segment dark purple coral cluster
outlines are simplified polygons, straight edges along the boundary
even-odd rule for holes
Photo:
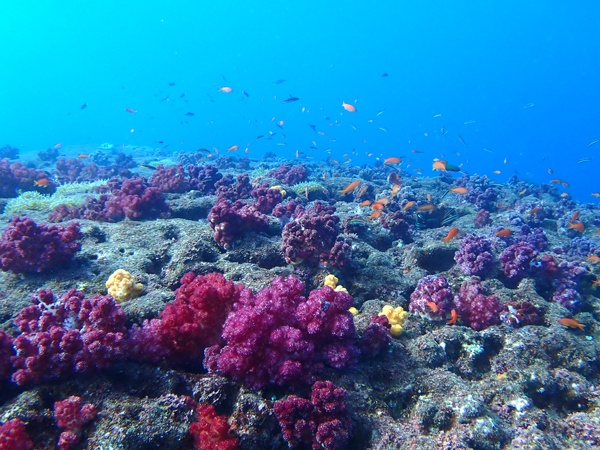
[[[486,289],[481,283],[480,279],[475,276],[463,283],[458,294],[455,298],[455,306],[458,314],[466,325],[477,331],[482,330],[500,322],[500,313],[503,307],[495,296],[486,296]]]
[[[411,217],[407,212],[400,210],[382,216],[381,221],[383,228],[388,229],[395,239],[401,239],[403,242],[408,243],[412,241],[411,232],[411,223],[414,222]]]
[[[262,184],[260,187],[254,188],[251,192],[252,197],[255,199],[254,204],[257,210],[265,214],[269,214],[272,213],[275,206],[281,203],[283,199],[283,196],[280,190],[276,188],[269,188],[268,184]]]
[[[73,219],[83,219],[107,222],[116,222],[127,218],[131,220],[143,220],[169,217],[169,207],[162,192],[159,188],[149,186],[144,177],[134,177],[122,181],[110,180],[108,184],[112,191],[110,195],[102,194],[99,199],[89,197],[81,208],[69,207],[64,204],[57,206],[49,218],[50,221],[57,222]]]
[[[351,423],[349,413],[345,403],[346,393],[344,389],[337,387],[329,381],[316,381],[312,387],[311,400],[292,395],[274,403],[274,411],[282,429],[284,438],[290,447],[295,447],[301,443],[312,445],[312,449],[335,450],[345,449],[351,429]]]
[[[498,191],[487,177],[476,176],[478,175],[470,176],[465,174],[455,182],[457,186],[466,188],[468,192],[461,198],[481,209],[489,211],[493,211],[497,208],[495,204],[498,197]]]
[[[336,248],[337,238],[340,231],[339,217],[334,214],[335,206],[326,206],[317,201],[314,206],[306,209],[300,206],[296,207],[292,220],[286,224],[283,230],[283,236],[282,251],[287,262],[297,264],[304,262],[312,266],[316,266],[320,264],[327,266],[343,267],[349,259],[349,249],[341,243]]]
[[[81,244],[77,241],[82,237],[78,223],[74,222],[65,227],[55,225],[37,224],[29,217],[14,217],[9,226],[3,233],[0,242],[0,270],[5,271],[11,271],[15,273],[39,273],[63,266],[69,263],[73,257],[81,248]]]
[[[429,320],[444,320],[447,314],[451,311],[453,303],[454,297],[451,291],[446,278],[442,276],[429,275],[421,279],[415,291],[411,294],[409,308],[410,312],[418,315]]]
[[[494,261],[491,242],[485,236],[467,235],[461,240],[459,249],[455,255],[455,261],[460,265],[461,269],[465,274],[470,275],[484,276],[488,274],[493,267]]]
[[[176,299],[173,303],[167,303],[159,319],[146,320],[141,327],[134,325],[130,332],[129,344],[131,357],[137,360],[148,361],[156,363],[164,359],[172,363],[181,364],[186,362],[201,361],[205,348],[222,342],[221,335],[223,325],[228,314],[238,300],[243,287],[228,281],[220,273],[211,273],[204,276],[195,276],[190,271],[181,280],[181,286],[175,291]]]
[[[215,184],[223,178],[222,174],[218,172],[218,168],[214,165],[208,164],[204,166],[200,165],[188,165],[187,169],[190,179],[190,184],[193,189],[201,192],[205,195],[215,194],[216,190]]]
[[[153,187],[159,188],[162,193],[183,193],[191,190],[191,186],[190,182],[187,178],[183,165],[179,164],[177,167],[165,167],[162,165],[158,165],[155,172],[152,175],[149,180],[149,184]]]
[[[538,254],[538,250],[532,245],[526,242],[519,241],[513,244],[508,247],[500,254],[499,259],[504,272],[504,276],[507,282],[512,285],[515,285],[531,273],[531,263]]]
[[[291,275],[286,280],[278,276],[270,286],[260,291],[255,295],[248,289],[242,291],[239,302],[235,304],[225,323],[222,335],[227,344],[222,348],[217,345],[206,350],[205,365],[210,371],[215,371],[243,381],[250,389],[260,389],[270,385],[289,385],[312,384],[325,365],[340,369],[351,367],[356,364],[359,352],[354,342],[356,334],[352,315],[348,310],[354,301],[349,294],[335,291],[328,286],[312,291],[307,300],[304,296],[304,284]]]
[[[287,185],[292,185],[308,180],[308,171],[305,167],[301,165],[291,166],[285,163],[275,170],[270,171],[267,176],[275,178]]]
[[[36,190],[41,193],[50,194],[54,193],[56,189],[56,185],[52,180],[48,180],[49,176],[44,171],[29,168],[23,165],[20,162],[10,163],[7,158],[0,160],[0,198],[8,198],[17,197],[19,190],[24,191],[29,191]],[[47,179],[49,183],[43,186],[36,186],[36,181]]]
[[[269,230],[269,218],[258,210],[256,206],[250,204],[246,204],[238,200],[233,203],[224,198],[219,198],[209,213],[208,219],[211,227],[214,231],[214,239],[218,244],[227,249],[233,248],[234,244],[242,238],[245,233],[253,231],[257,232]]]
[[[34,304],[23,309],[15,320],[21,334],[13,340],[16,354],[12,359],[16,371],[13,375],[13,381],[20,385],[24,385],[59,379],[75,374],[84,374],[103,369],[117,361],[126,359],[126,316],[118,304],[109,296],[96,295],[91,299],[85,299],[84,294],[72,289],[58,299],[48,290],[41,290],[32,300]]]

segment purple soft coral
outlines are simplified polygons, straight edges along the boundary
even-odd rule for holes
[[[493,266],[494,260],[491,252],[492,248],[491,242],[483,236],[467,235],[461,240],[459,249],[455,255],[455,261],[460,264],[461,269],[468,275],[473,275],[484,276],[490,271]]]
[[[351,314],[348,309],[352,304],[352,297],[345,293],[333,291],[329,286],[311,292],[308,300],[301,295],[304,291],[304,284],[291,275],[287,280],[277,277],[270,286],[253,295],[249,289],[243,291],[238,302],[226,320],[222,335],[227,345],[221,349],[214,345],[206,351],[205,366],[210,370],[219,372],[244,381],[247,386],[253,389],[260,389],[268,385],[294,385],[312,383],[325,363],[337,368],[352,367],[357,362],[358,350],[354,345],[355,329]]]
[[[421,279],[416,289],[411,295],[409,308],[410,312],[417,314],[424,318],[431,320],[443,320],[452,308],[453,302],[453,295],[450,289],[446,278],[442,276],[429,275]]]
[[[23,217],[14,217],[10,225],[4,232],[0,241],[0,269],[4,271],[11,271],[15,273],[39,273],[63,266],[69,262],[75,253],[81,249],[81,244],[76,241],[82,237],[78,224],[74,222],[65,227],[54,225],[36,224],[31,218]]]
[[[500,311],[503,309],[498,300],[495,296],[485,296],[486,290],[478,277],[473,277],[469,280],[465,281],[462,285],[458,294],[455,298],[456,309],[462,320],[469,326],[476,331],[480,331],[492,325],[497,324],[500,320]]]
[[[81,374],[105,368],[114,362],[125,358],[126,316],[120,307],[111,297],[97,295],[90,299],[85,299],[83,293],[71,289],[59,299],[55,298],[50,290],[42,290],[32,298],[34,305],[24,308],[14,322],[22,333],[14,341],[16,356],[12,357],[14,366],[17,370],[13,376],[13,381],[20,385],[35,383],[45,380],[55,380],[77,373]]]
[[[224,198],[220,198],[210,211],[208,218],[211,227],[214,231],[214,239],[218,244],[227,249],[231,249],[234,245],[236,241],[240,240],[246,232],[255,231],[266,231],[269,226],[269,220],[267,216],[263,214],[253,205],[246,204],[238,200],[233,204]]]

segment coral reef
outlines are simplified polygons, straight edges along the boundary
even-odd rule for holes
[[[109,295],[119,302],[123,302],[139,295],[139,294],[143,289],[143,284],[135,282],[135,277],[128,272],[122,269],[119,269],[113,273],[106,282],[106,286]]]
[[[454,259],[458,263],[465,274],[470,275],[484,276],[488,274],[493,266],[494,262],[491,242],[483,236],[467,235],[461,240],[459,249],[456,253]]]
[[[54,225],[36,224],[31,218],[23,217],[14,217],[9,226],[3,233],[0,242],[0,270],[5,271],[11,271],[15,273],[41,273],[64,265],[71,261],[73,255],[81,249],[81,245],[78,241],[81,237],[79,225],[74,222],[65,227]]]

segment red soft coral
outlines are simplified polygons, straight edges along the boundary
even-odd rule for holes
[[[237,439],[229,435],[229,425],[227,422],[227,416],[217,416],[214,406],[210,405],[198,405],[198,422],[191,423],[190,431],[194,440],[194,445],[197,450],[238,450]]]

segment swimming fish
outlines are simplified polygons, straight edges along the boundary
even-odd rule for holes
[[[439,308],[435,302],[431,301],[430,302],[426,302],[426,306],[428,306],[431,310],[433,313],[437,313],[439,310]]]
[[[217,90],[220,92],[229,93],[233,92],[233,89],[229,87],[222,87]]]
[[[384,163],[388,164],[392,164],[396,165],[397,164],[401,164],[402,162],[403,161],[396,157],[389,157],[384,160]]]
[[[285,79],[280,79],[278,80],[273,83],[274,85],[278,85],[286,81]]]
[[[425,204],[427,205],[422,205],[424,206],[417,207],[417,211],[432,211],[435,209],[435,205],[431,204]]]
[[[585,326],[586,325],[582,324],[576,320],[571,318],[562,318],[557,321],[557,322],[565,327],[572,328],[578,328],[582,330],[584,330]]]
[[[235,151],[239,149],[239,146],[235,145],[227,149],[227,152],[230,152]]]
[[[496,236],[504,237],[508,237],[512,235],[514,233],[509,229],[502,229],[495,233]]]
[[[347,103],[346,104],[344,100],[342,104],[342,105],[344,109],[345,109],[350,112],[355,112],[358,110],[352,105]]]
[[[463,195],[469,192],[466,188],[462,187],[458,187],[450,189],[450,191],[455,193],[458,194]]]
[[[90,156],[85,154],[81,154],[77,156],[77,159],[86,159],[90,158]]]
[[[194,116],[194,113],[190,112],[188,112],[183,116],[187,117]]]
[[[583,223],[578,222],[576,223],[572,223],[566,228],[569,229],[574,229],[574,230],[582,233],[585,231],[585,227]]]
[[[136,112],[137,114],[137,111],[130,108],[125,108],[125,111],[131,113],[135,114]]]
[[[414,201],[410,201],[403,207],[403,211],[407,211],[405,210],[409,209],[415,205],[417,203]]]
[[[81,108],[82,110],[85,109],[88,105],[89,104],[85,103],[81,106],[80,110]]]
[[[37,186],[44,187],[44,188],[51,184],[51,181],[47,179],[42,179],[34,182],[34,185]]]
[[[359,205],[362,207],[370,206],[372,202],[370,200],[366,200],[364,201]]]
[[[343,190],[339,192],[343,195],[345,195],[352,192],[356,190],[362,182],[363,181],[354,181],[348,185],[344,190]]]
[[[290,95],[290,97],[283,101],[281,102],[284,103],[284,104],[294,102],[299,100],[299,98],[295,97],[294,97]]]
[[[569,222],[571,223],[575,221],[579,216],[580,215],[580,211],[576,211],[572,217]]]
[[[586,146],[589,147],[599,142],[600,142],[600,139],[595,139],[591,141],[591,142]]]
[[[442,162],[441,161],[437,161],[433,163],[433,165],[432,170],[443,171],[447,171],[446,169],[446,165]]]
[[[458,235],[459,231],[459,229],[454,227],[448,232],[448,235],[444,238],[442,238],[446,245]]]
[[[467,146],[467,145],[463,139],[458,133],[457,136],[457,137],[461,143],[465,146]]]
[[[448,325],[453,324],[455,324],[457,320],[458,316],[456,310],[452,309],[451,312],[451,319],[447,321],[447,323]]]

